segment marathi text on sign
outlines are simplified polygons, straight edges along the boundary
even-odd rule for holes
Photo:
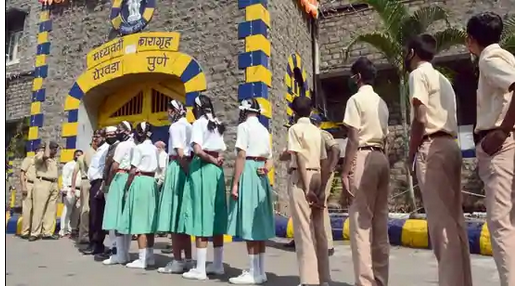
[[[94,80],[98,80],[102,78],[107,75],[114,74],[119,71],[120,67],[120,61],[118,61],[99,68],[95,68],[94,72],[93,73],[93,78]]]
[[[147,57],[148,66],[147,67],[148,71],[155,71],[157,65],[165,67],[169,59],[165,53],[164,52],[163,56],[153,56]]]

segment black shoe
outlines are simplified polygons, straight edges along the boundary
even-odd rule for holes
[[[163,249],[162,248],[161,253],[166,254],[172,254],[173,252],[173,250],[171,249]]]
[[[108,253],[104,252],[103,253],[99,253],[94,255],[94,260],[97,261],[103,261],[109,258],[111,256]]]
[[[295,248],[295,242],[293,239],[291,242],[284,244],[284,247],[289,248]]]
[[[20,235],[20,238],[25,240],[29,239],[29,235]]]
[[[117,253],[117,249],[116,247],[112,247],[114,248],[110,248],[112,249],[105,252],[110,252],[107,254],[112,255],[116,255]]]
[[[45,240],[58,240],[59,238],[59,236],[57,235],[52,235],[48,236],[43,236],[42,239]]]
[[[330,248],[332,249],[328,249],[328,255],[329,257],[334,255],[334,251],[335,253],[334,248]]]
[[[28,239],[28,241],[32,242],[35,241],[36,241],[40,238],[35,236],[30,236]]]
[[[105,249],[97,247],[89,246],[88,248],[81,250],[82,253],[86,255],[92,255],[101,254],[105,253]]]

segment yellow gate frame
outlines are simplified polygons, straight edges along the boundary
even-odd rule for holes
[[[197,61],[188,55],[178,52],[180,35],[176,32],[150,32],[130,35],[115,39],[89,52],[87,56],[87,69],[74,83],[65,100],[64,110],[68,112],[68,118],[62,127],[62,135],[66,140],[65,148],[61,150],[60,161],[64,163],[72,160],[76,145],[78,130],[78,109],[82,99],[88,91],[104,83],[130,74],[147,73],[157,73],[177,76],[184,85],[186,95],[185,102],[188,111],[187,119],[193,120],[192,107],[195,99],[207,86],[205,74]]]

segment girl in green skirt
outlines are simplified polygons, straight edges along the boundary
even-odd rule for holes
[[[202,94],[195,99],[193,112],[196,119],[192,126],[191,145],[195,156],[189,166],[189,174],[184,188],[178,225],[178,232],[196,236],[196,251],[197,262],[196,267],[183,274],[184,278],[188,279],[203,280],[207,279],[207,274],[224,274],[223,259],[223,237],[227,229],[227,210],[225,184],[222,166],[223,162],[222,152],[227,149],[223,139],[225,126],[217,120],[211,100]],[[206,266],[207,246],[209,237],[213,238],[214,256],[214,262]]]
[[[116,148],[113,156],[113,160],[106,184],[110,187],[106,199],[106,204],[103,219],[103,230],[116,231],[123,210],[124,190],[128,177],[129,170],[131,169],[131,157],[132,149],[136,146],[131,135],[132,130],[131,125],[126,121],[122,121],[117,127],[117,138],[119,142]],[[115,245],[117,250],[116,254],[112,254],[109,258],[103,261],[103,265],[123,264],[129,262],[129,249],[131,238],[129,235],[123,235],[116,233]]]
[[[172,233],[172,244],[173,260],[164,267],[159,268],[157,272],[164,273],[181,273],[191,268],[191,261],[192,257],[190,236],[182,233],[178,233],[178,220],[180,212],[181,201],[190,159],[190,138],[192,126],[186,119],[186,110],[181,102],[173,99],[168,106],[169,119],[172,123],[169,129],[169,147],[170,163],[166,170],[165,179],[161,192],[158,213],[157,232],[163,232]],[[180,259],[183,250],[185,254],[185,260]]]
[[[229,280],[233,284],[258,284],[266,282],[267,278],[264,269],[265,241],[275,236],[275,225],[271,187],[267,175],[272,166],[272,154],[270,144],[270,133],[260,122],[258,117],[262,111],[257,99],[251,98],[242,101],[239,107],[240,113],[236,145],[237,157],[235,163],[234,175],[231,193],[228,234],[233,236],[237,236],[247,241],[247,246],[250,262],[250,271],[243,271],[242,274]]]
[[[155,178],[155,173],[158,167],[158,156],[157,149],[150,140],[151,135],[150,126],[147,122],[142,122],[137,125],[135,137],[135,141],[139,144],[134,147],[131,159],[131,168],[128,179],[125,186],[125,201],[122,216],[119,221],[118,231],[123,234],[138,235],[139,259],[125,265],[130,268],[138,268],[143,269],[154,264],[153,245],[154,247],[154,234],[156,230],[156,211],[158,196],[158,190]]]

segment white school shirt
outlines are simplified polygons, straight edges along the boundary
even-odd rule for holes
[[[144,142],[134,147],[132,156],[131,161],[132,166],[136,167],[137,171],[151,173],[157,171],[158,167],[158,153],[157,149],[153,144],[150,139],[146,139]]]
[[[103,175],[104,168],[106,160],[106,156],[110,145],[104,142],[101,146],[100,145],[91,160],[90,165],[88,169],[88,179],[90,182],[94,180],[101,179],[102,179]]]
[[[167,152],[164,151],[166,150],[161,150],[159,151],[158,152],[158,169],[155,174],[155,178],[156,178],[158,183],[163,183],[164,181],[167,168],[168,164],[168,156]]]
[[[192,126],[185,117],[183,117],[177,121],[172,124],[169,129],[169,155],[173,156],[177,156],[176,148],[180,148],[183,149],[184,155],[189,156],[191,152],[190,142],[191,138],[192,130]]]
[[[237,138],[235,147],[242,150],[246,152],[246,156],[255,157],[272,158],[272,153],[270,145],[270,134],[268,130],[261,124],[256,116],[251,116],[246,119],[246,121],[238,125]]]
[[[63,166],[62,173],[62,178],[63,186],[66,188],[70,188],[72,185],[73,173],[76,165],[76,161],[70,161]],[[75,187],[80,187],[81,185],[81,177],[79,173],[76,177]]]
[[[209,131],[207,127],[209,120],[204,116],[202,116],[193,123],[192,127],[191,144],[192,147],[194,143],[200,145],[203,150],[207,151],[218,152],[222,152],[226,150],[226,146],[223,137],[218,131],[216,127],[213,131]]]
[[[130,170],[131,168],[131,156],[133,148],[137,145],[134,142],[133,138],[129,138],[128,140],[120,142],[116,147],[113,157],[113,160],[119,164],[119,169],[126,170]]]

